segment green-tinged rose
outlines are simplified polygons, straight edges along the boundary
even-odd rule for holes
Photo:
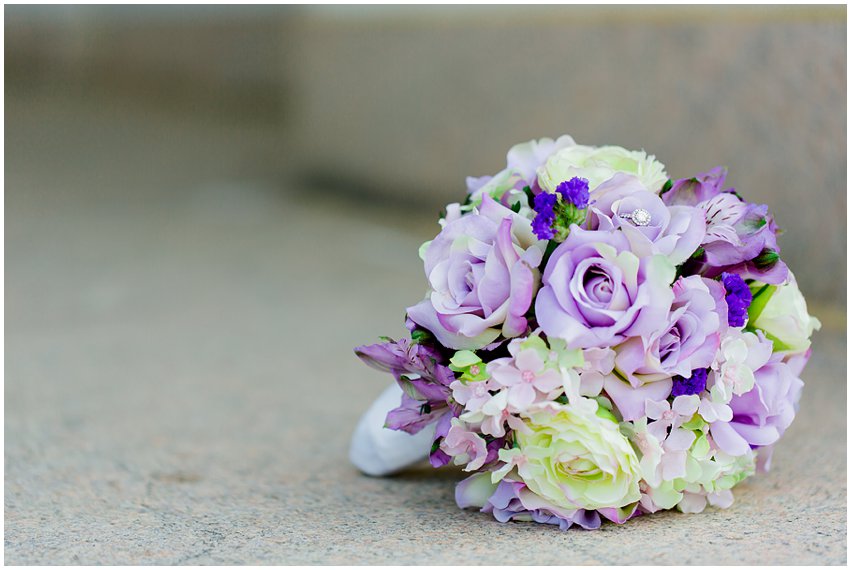
[[[538,181],[541,188],[554,193],[559,184],[574,177],[587,178],[590,191],[620,172],[636,176],[649,191],[659,193],[668,178],[663,164],[657,161],[653,155],[648,155],[643,151],[632,151],[616,146],[595,147],[580,145],[576,145],[562,149],[550,157],[543,166],[538,169]]]
[[[532,413],[526,423],[528,430],[515,431],[516,441],[524,460],[517,463],[518,474],[532,491],[556,505],[566,508],[596,509],[610,507],[623,507],[640,500],[639,483],[641,476],[638,458],[628,440],[622,435],[616,422],[608,411],[594,414],[593,407],[553,404]]]
[[[796,283],[794,276],[790,273],[789,281],[785,285],[776,286],[764,285],[757,283],[751,286],[754,298],[749,310],[749,328],[762,330],[773,343],[775,351],[787,351],[793,353],[802,353],[810,347],[810,338],[813,332],[822,328],[819,320],[809,315],[806,302]]]

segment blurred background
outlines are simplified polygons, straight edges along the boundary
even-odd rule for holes
[[[358,477],[344,460],[350,432],[359,414],[388,381],[357,363],[350,347],[402,332],[402,312],[426,291],[416,248],[437,232],[436,216],[443,204],[463,198],[465,176],[491,174],[502,168],[508,147],[528,139],[570,133],[579,143],[643,148],[657,156],[675,179],[726,164],[732,184],[750,201],[768,203],[782,229],[781,252],[825,327],[816,340],[815,370],[833,382],[811,391],[813,408],[845,432],[846,205],[846,13],[844,7],[225,7],[6,6],[5,17],[6,562],[152,563],[261,561],[367,561],[364,546],[380,544],[401,560],[418,548],[389,531],[362,527],[365,499],[404,521],[414,500],[419,518],[443,527],[455,511],[448,480],[399,487]],[[322,541],[320,512],[328,499],[349,525],[333,542]],[[844,436],[837,435],[833,491],[844,498]],[[821,512],[819,524],[845,525]],[[416,502],[421,488],[434,495]]]

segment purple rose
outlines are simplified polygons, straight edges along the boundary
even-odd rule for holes
[[[667,320],[673,296],[670,285],[674,277],[674,267],[664,256],[658,255],[640,258],[630,251],[629,243],[623,232],[588,231],[573,225],[567,239],[554,251],[547,264],[543,277],[543,285],[536,300],[535,311],[540,326],[548,336],[564,339],[570,348],[583,348],[615,346],[630,336],[648,336],[662,327]]]
[[[506,159],[506,168],[493,176],[467,177],[466,182],[468,194],[475,198],[484,193],[500,199],[503,205],[510,206],[523,193],[523,189],[528,186],[536,194],[540,192],[537,176],[537,171],[547,160],[551,155],[560,150],[575,145],[574,141],[569,135],[564,135],[555,140],[548,138],[533,140],[515,145],[508,151]]]
[[[485,175],[486,176],[477,177],[469,176],[466,178],[466,182],[467,190],[468,194],[474,194],[484,187],[488,183],[493,179],[493,176]]]
[[[617,347],[616,369],[635,386],[676,376],[690,377],[693,370],[710,367],[720,344],[721,335],[727,330],[727,305],[725,301],[725,289],[721,283],[698,276],[690,276],[676,281],[673,286],[674,299],[667,323],[654,334],[643,337],[633,337]]]
[[[575,145],[574,139],[567,135],[563,135],[555,140],[548,138],[533,140],[513,146],[507,153],[507,165],[508,169],[518,174],[525,185],[530,186],[533,192],[538,193],[540,189],[537,179],[537,169],[544,164],[551,155],[560,150]]]
[[[552,504],[542,497],[529,490],[525,483],[508,479],[504,479],[495,485],[490,482],[490,473],[474,474],[456,485],[456,502],[460,508],[481,507],[481,512],[490,513],[498,522],[521,521],[555,525],[564,531],[575,525],[588,530],[600,528],[602,521],[601,516],[618,524],[623,524],[627,520],[639,515],[637,504],[629,507],[592,510],[579,509],[571,510]]]
[[[525,315],[530,306],[539,282],[539,266],[545,241],[540,243],[534,235],[529,221],[485,195],[479,211],[447,223],[441,232],[428,246],[425,252],[425,271],[432,289],[428,298],[407,310],[409,318],[420,326],[432,332],[444,346],[455,349],[479,349],[494,341],[501,334],[506,338],[516,337],[526,331],[528,323]]]
[[[704,213],[706,221],[706,234],[701,244],[705,253],[704,258],[695,264],[694,270],[711,279],[725,272],[741,274],[743,278],[757,279],[765,283],[780,284],[786,280],[788,272],[786,265],[779,258],[779,246],[776,239],[777,227],[773,217],[768,214],[767,206],[750,203],[741,199],[732,188],[722,190],[727,171],[720,167],[694,178],[678,180],[669,191],[662,195],[663,201],[670,206],[682,205],[699,207]]]
[[[678,205],[669,207],[654,193],[648,191],[636,177],[624,174],[617,174],[608,181],[600,185],[594,192],[594,202],[588,213],[586,225],[588,229],[612,230],[620,227],[630,242],[632,251],[639,256],[663,254],[675,265],[683,263],[698,249],[705,235],[705,222],[702,210],[691,206]],[[638,218],[633,213],[646,214],[646,219]]]
[[[778,353],[774,353],[767,363],[754,372],[755,382],[753,389],[741,395],[733,397],[729,405],[733,413],[733,418],[729,423],[716,422],[711,425],[711,432],[714,440],[722,450],[732,455],[741,455],[751,448],[770,446],[778,440],[793,421],[797,411],[803,385],[803,381],[798,377],[809,354],[789,359]]]

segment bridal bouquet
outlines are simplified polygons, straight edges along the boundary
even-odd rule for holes
[[[753,203],[725,184],[726,170],[719,167],[693,177],[671,180],[654,156],[614,146],[583,146],[566,136],[520,144],[508,151],[506,168],[493,176],[467,179],[467,199],[447,206],[438,235],[419,249],[429,286],[425,299],[407,309],[409,337],[356,348],[356,354],[367,364],[391,373],[401,389],[383,427],[427,438],[425,454],[436,468],[453,462],[472,474],[455,489],[459,507],[475,507],[501,521],[531,521],[568,527],[598,528],[603,518],[620,524],[635,516],[673,508],[689,514],[733,504],[732,487],[759,470],[768,470],[773,446],[795,418],[803,383],[799,377],[810,355],[810,335],[821,326],[809,313],[794,277],[779,256],[776,225],[766,206]]]

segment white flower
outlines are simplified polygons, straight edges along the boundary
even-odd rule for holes
[[[805,299],[799,289],[794,275],[790,272],[788,281],[785,285],[764,287],[760,284],[754,285],[753,290],[758,293],[754,299],[749,310],[750,326],[762,330],[772,340],[776,351],[787,351],[791,353],[801,353],[809,349],[812,333],[822,327],[818,319],[809,315]]]
[[[701,417],[707,422],[711,423],[719,421],[726,422],[731,421],[733,416],[732,410],[728,404],[729,400],[725,396],[720,389],[714,389],[714,387],[710,391],[708,396],[701,398],[698,411]]]
[[[641,473],[638,459],[633,448],[620,431],[614,417],[604,409],[598,409],[596,413],[589,413],[572,405],[559,405],[552,402],[542,406],[540,412],[532,413],[527,423],[528,433],[519,432],[515,434],[517,445],[526,459],[517,469],[518,475],[532,492],[561,507],[590,509],[623,507],[640,499],[639,484]]]
[[[658,194],[668,178],[663,164],[655,160],[655,156],[649,156],[643,151],[632,151],[616,146],[595,147],[580,145],[574,145],[560,150],[551,156],[538,170],[538,182],[542,189],[554,193],[559,184],[574,177],[586,178],[589,182],[589,189],[592,191],[615,174],[621,172],[637,177],[644,187]]]
[[[659,440],[648,428],[646,416],[632,423],[622,423],[622,429],[628,436],[630,441],[640,454],[639,464],[643,480],[649,488],[656,488],[662,483],[658,469],[664,451]]]
[[[672,406],[667,400],[659,401],[649,399],[645,400],[645,413],[649,419],[655,420],[650,427],[651,432],[659,439],[663,441],[669,427],[676,429],[691,418],[698,409],[700,398],[696,395],[682,395],[675,398]]]
[[[759,334],[730,329],[727,334],[722,340],[721,345],[712,366],[712,384],[709,389],[711,402],[721,404],[728,404],[734,395],[740,395],[748,392],[754,387],[755,379],[754,372],[767,363],[771,356],[772,350],[771,343]],[[713,421],[705,417],[706,421]]]

